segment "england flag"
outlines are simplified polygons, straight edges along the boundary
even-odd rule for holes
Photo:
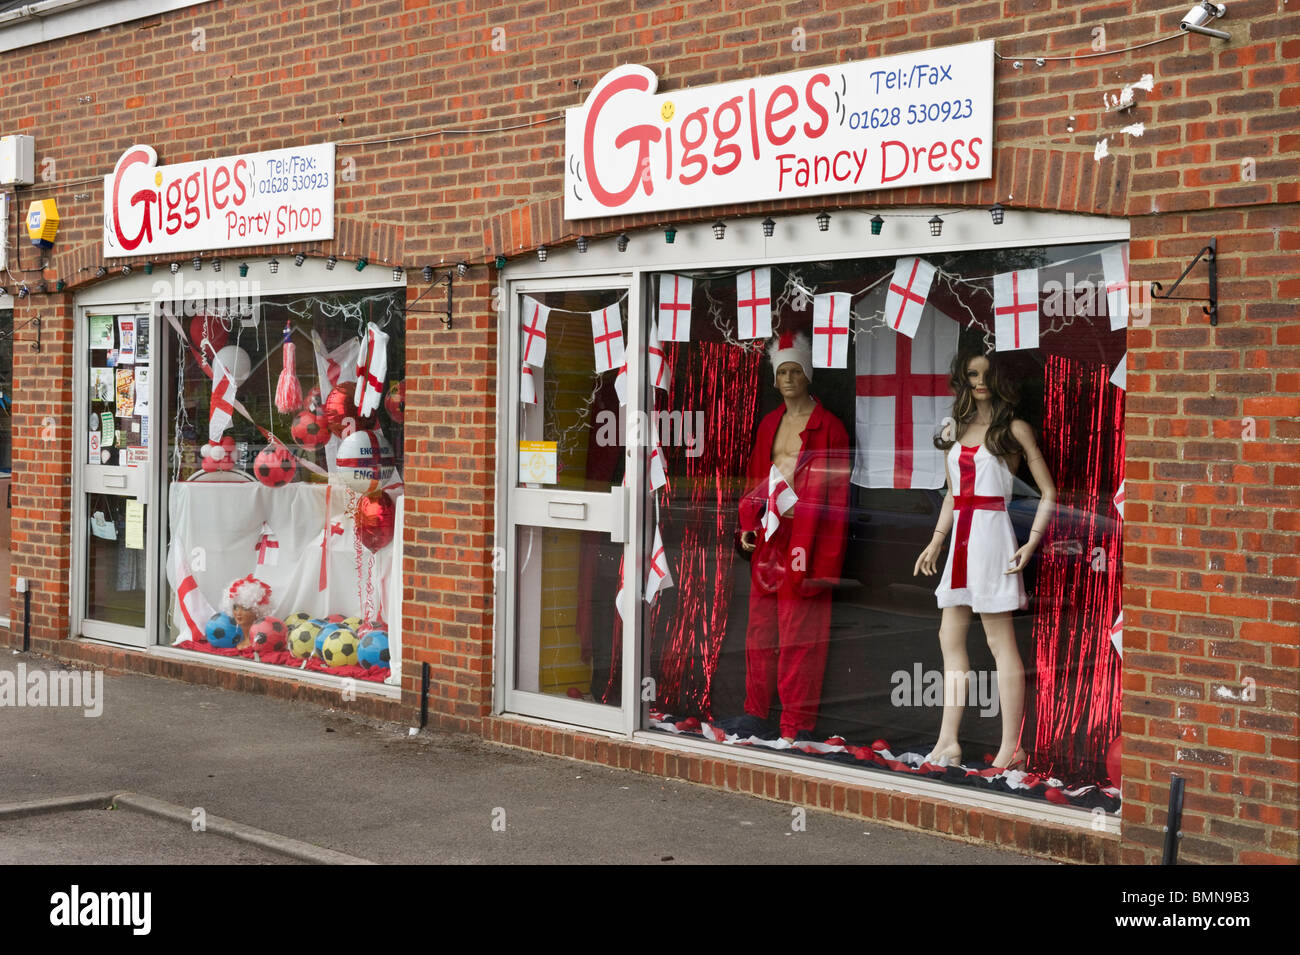
[[[915,337],[936,271],[935,267],[920,257],[905,257],[897,260],[893,276],[889,284],[884,308],[886,325],[891,329],[909,338]]]
[[[769,474],[767,506],[763,517],[764,539],[769,541],[777,531],[782,514],[786,513],[797,503],[798,499],[794,491],[789,485],[784,476],[776,466],[772,465]]]
[[[814,296],[813,335],[813,367],[832,369],[847,368],[847,350],[851,329],[851,295],[841,292]]]

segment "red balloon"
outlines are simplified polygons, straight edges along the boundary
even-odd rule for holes
[[[384,407],[392,421],[398,424],[404,423],[404,402],[405,384],[404,380],[390,382],[384,401]]]
[[[362,430],[371,430],[374,426],[374,417],[360,418],[353,397],[355,382],[345,382],[332,390],[326,398],[322,410],[328,428],[334,435],[339,436]]]
[[[1108,747],[1105,760],[1108,773],[1112,787],[1120,787],[1122,782],[1122,752],[1123,748],[1122,737],[1116,737]]]
[[[363,497],[358,506],[355,517],[355,526],[357,539],[370,551],[376,552],[389,544],[394,537],[396,508],[393,499],[386,494],[381,493],[376,497]]]
[[[210,365],[219,350],[226,346],[230,336],[218,317],[210,315],[196,315],[191,321],[189,327],[190,341]],[[207,346],[203,345],[206,336]]]

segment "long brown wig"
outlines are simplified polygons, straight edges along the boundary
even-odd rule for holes
[[[946,452],[952,448],[975,420],[978,409],[967,375],[968,364],[976,357],[985,357],[990,364],[985,380],[991,396],[992,418],[983,444],[991,454],[1004,457],[1023,452],[1023,448],[1011,433],[1011,426],[1020,397],[1016,383],[1000,369],[996,352],[987,353],[958,350],[950,367],[950,386],[954,397],[953,412],[955,427],[951,437],[947,437],[942,430],[934,439],[935,447]]]

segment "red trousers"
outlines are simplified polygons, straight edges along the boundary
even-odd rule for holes
[[[789,582],[796,575],[783,573],[788,555],[791,521],[784,519],[770,542],[760,540],[751,560],[751,589],[746,646],[746,714],[767,720],[774,692],[778,694],[782,707],[780,730],[783,737],[793,737],[801,730],[811,732],[816,724],[827,655],[832,602],[829,588],[807,595],[801,594],[801,584]]]

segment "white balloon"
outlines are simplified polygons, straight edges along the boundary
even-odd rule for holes
[[[215,358],[230,372],[237,386],[242,385],[252,372],[251,360],[247,352],[237,345],[228,345],[219,350]]]
[[[393,449],[381,431],[377,429],[370,431],[356,431],[342,439],[336,454],[336,468],[331,476],[344,485],[362,494],[368,494],[384,485],[393,476],[395,465]]]

